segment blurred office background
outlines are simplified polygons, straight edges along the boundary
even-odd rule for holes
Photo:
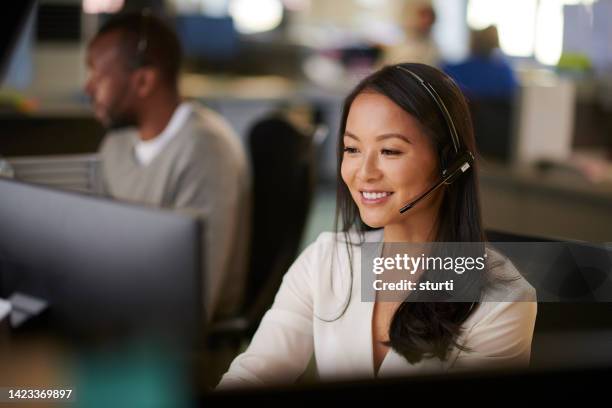
[[[82,154],[77,166],[96,166],[94,154],[104,133],[92,117],[82,88],[86,74],[84,60],[86,43],[101,22],[113,13],[147,7],[168,18],[180,35],[186,58],[181,85],[185,96],[195,98],[226,116],[245,142],[255,122],[273,111],[291,112],[295,124],[316,137],[317,185],[323,193],[335,183],[335,146],[342,98],[358,79],[384,62],[384,49],[404,42],[416,5],[431,4],[436,13],[431,37],[437,49],[437,66],[459,64],[470,56],[470,31],[495,26],[499,35],[499,48],[494,52],[510,66],[518,85],[515,93],[493,97],[469,94],[483,166],[482,183],[485,219],[489,227],[521,233],[600,242],[611,241],[612,157],[612,34],[607,23],[612,15],[612,0],[438,0],[429,2],[418,0],[201,0],[136,1],[132,0],[41,0],[29,15],[25,30],[16,42],[2,82],[0,155],[14,160],[17,173],[27,176],[33,157]],[[321,229],[330,229],[334,194],[319,194],[315,204],[315,219],[309,226],[306,242],[312,240]],[[94,180],[83,187],[81,178],[79,188],[95,189]],[[63,163],[42,162],[48,169]]]
[[[343,98],[361,77],[380,66],[385,51],[406,41],[415,16],[409,15],[424,4],[419,0],[169,0],[165,1],[105,0],[40,0],[28,17],[25,28],[14,45],[9,65],[5,67],[0,97],[0,154],[8,163],[6,172],[17,178],[67,189],[98,192],[96,152],[104,132],[94,119],[82,88],[86,75],[84,59],[87,41],[109,14],[148,7],[169,20],[179,33],[186,57],[181,86],[184,96],[196,99],[226,116],[246,145],[264,117],[282,114],[295,130],[312,138],[314,187],[310,209],[299,247],[304,247],[322,231],[333,229],[335,198],[337,133]],[[499,48],[494,50],[495,57],[507,64],[517,84],[510,94],[492,95],[468,92],[482,161],[481,186],[486,228],[522,235],[604,243],[612,241],[612,25],[612,0],[435,0],[427,3],[436,11],[431,40],[437,51],[436,63],[441,67],[459,66],[470,57],[470,33],[493,26],[497,28]],[[567,343],[549,342],[545,332],[536,344],[542,353],[571,344],[583,344],[576,349],[575,361],[605,360],[612,364],[612,355],[601,346],[612,341],[611,327],[599,323],[610,317],[609,309],[593,325],[598,326],[598,335],[567,337]],[[284,153],[269,145],[269,157]],[[283,194],[283,185],[274,188],[277,198]]]

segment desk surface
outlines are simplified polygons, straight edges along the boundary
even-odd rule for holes
[[[513,168],[487,163],[482,168],[480,180],[481,194],[483,206],[483,219],[487,228],[496,229],[524,235],[543,236],[594,242],[612,242],[612,211],[612,186],[608,183],[591,183],[577,173],[566,170],[552,170],[543,172],[531,167]]]
[[[496,183],[497,187],[508,186],[524,188],[550,194],[560,194],[569,198],[603,204],[612,205],[612,183],[595,183],[591,182],[577,172],[567,168],[553,168],[549,170],[541,170],[533,166],[521,166],[511,167],[492,162],[486,162],[482,165],[480,174],[483,182],[488,183]]]

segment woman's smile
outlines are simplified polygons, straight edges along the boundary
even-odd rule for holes
[[[360,191],[362,204],[367,205],[377,205],[382,204],[387,202],[390,197],[394,192],[385,191],[369,190],[367,191]]]

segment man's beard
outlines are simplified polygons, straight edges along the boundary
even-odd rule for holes
[[[122,92],[115,96],[112,102],[105,104],[101,106],[103,113],[106,118],[102,121],[103,126],[109,131],[132,127],[136,127],[138,124],[137,116],[131,107],[125,107],[127,101],[126,98],[130,96],[130,88],[126,87]]]
[[[130,113],[122,113],[120,114],[113,114],[109,115],[108,121],[105,126],[108,131],[118,130],[126,128],[135,127],[138,125],[137,120],[135,115]]]

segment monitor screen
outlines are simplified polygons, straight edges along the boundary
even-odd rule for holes
[[[170,340],[192,340],[199,330],[202,315],[201,282],[201,222],[188,216],[167,211],[142,207],[75,193],[69,193],[7,180],[0,180],[0,299],[31,298],[46,305],[44,313],[45,326],[55,333],[66,334],[73,338],[142,336],[159,335]]]
[[[24,1],[15,2],[9,7],[4,7],[2,11],[3,15],[3,20],[0,26],[0,82],[4,81],[12,61],[16,48],[24,33],[24,29],[33,14],[35,0],[22,0]]]
[[[230,59],[237,55],[239,46],[239,39],[232,17],[213,17],[193,14],[195,15],[181,15],[177,16],[175,22],[176,28],[185,56],[189,58],[199,58],[211,61],[222,61]]]

